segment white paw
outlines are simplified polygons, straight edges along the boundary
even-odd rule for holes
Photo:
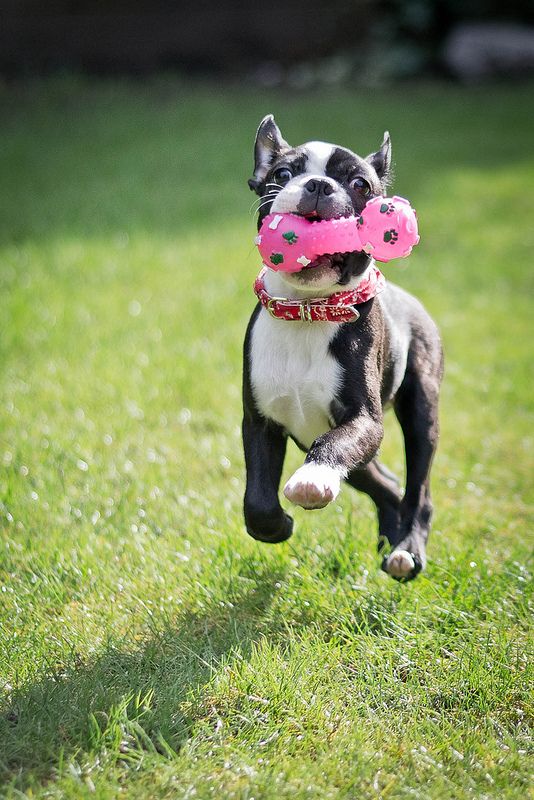
[[[401,578],[409,576],[416,565],[411,554],[404,550],[397,550],[392,553],[387,560],[385,566],[385,571],[390,575],[396,578]]]
[[[324,507],[337,497],[340,489],[341,477],[339,472],[331,466],[308,463],[300,467],[287,482],[284,488],[284,496],[293,503],[307,509],[315,509]]]

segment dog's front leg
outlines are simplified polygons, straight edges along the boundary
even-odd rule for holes
[[[383,426],[381,413],[377,413],[374,417],[365,409],[346,422],[318,437],[313,443],[307,455],[304,465],[293,474],[284,487],[284,494],[291,502],[310,510],[324,507],[336,497],[339,492],[341,481],[353,470],[365,466],[376,454],[383,436]]]
[[[281,427],[260,417],[246,415],[243,421],[242,431],[246,466],[247,480],[244,502],[244,514],[247,531],[254,538],[263,542],[276,543],[286,540],[292,535],[293,519],[283,511],[278,498],[278,491],[288,439]]]

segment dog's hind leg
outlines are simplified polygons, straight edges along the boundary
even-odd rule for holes
[[[382,550],[387,540],[393,547],[399,539],[401,494],[399,487],[399,482],[395,475],[388,470],[375,458],[365,466],[351,471],[346,480],[352,487],[369,495],[376,505],[379,529],[378,550]]]
[[[247,531],[254,538],[263,542],[276,543],[284,541],[292,535],[293,519],[283,511],[278,498],[278,490],[286,451],[287,437],[279,426],[260,417],[246,414],[243,423],[242,431],[247,474],[247,482],[244,500],[244,514]]]
[[[436,358],[434,370],[426,364],[424,368],[408,370],[395,400],[395,411],[404,435],[406,456],[406,489],[400,505],[400,526],[398,540],[391,542],[394,546],[392,552],[384,558],[381,568],[397,580],[411,580],[426,566],[426,543],[428,538],[433,510],[430,491],[430,470],[438,439],[438,398],[441,373],[441,362]]]

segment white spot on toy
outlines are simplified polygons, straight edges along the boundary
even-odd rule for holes
[[[262,236],[258,234],[255,239],[254,242],[257,246],[261,245],[262,240]]]
[[[312,261],[305,256],[306,255],[301,255],[300,257],[296,259],[297,263],[301,264],[304,267],[308,266],[311,262]]]
[[[275,231],[278,227],[283,218],[283,216],[278,214],[274,216],[274,217],[269,224],[268,228]]]

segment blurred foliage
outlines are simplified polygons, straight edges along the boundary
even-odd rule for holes
[[[409,77],[424,74],[443,74],[444,70],[441,57],[444,42],[449,33],[457,26],[466,22],[482,22],[495,21],[534,24],[534,4],[513,0],[505,4],[490,0],[412,0],[380,0],[380,12],[374,19],[370,44],[372,67],[377,78]]]
[[[504,4],[482,0],[337,0],[326,3],[316,0],[272,0],[261,8],[242,0],[222,4],[212,0],[188,6],[164,0],[153,2],[114,0],[103,2],[59,0],[45,6],[40,0],[6,0],[0,12],[0,70],[7,74],[54,72],[63,69],[102,73],[147,73],[160,69],[174,69],[190,74],[215,74],[266,85],[288,84],[299,87],[319,83],[337,83],[354,76],[369,83],[418,75],[434,75],[444,73],[441,56],[445,39],[460,23],[497,21],[534,24],[534,4],[516,0]]]

